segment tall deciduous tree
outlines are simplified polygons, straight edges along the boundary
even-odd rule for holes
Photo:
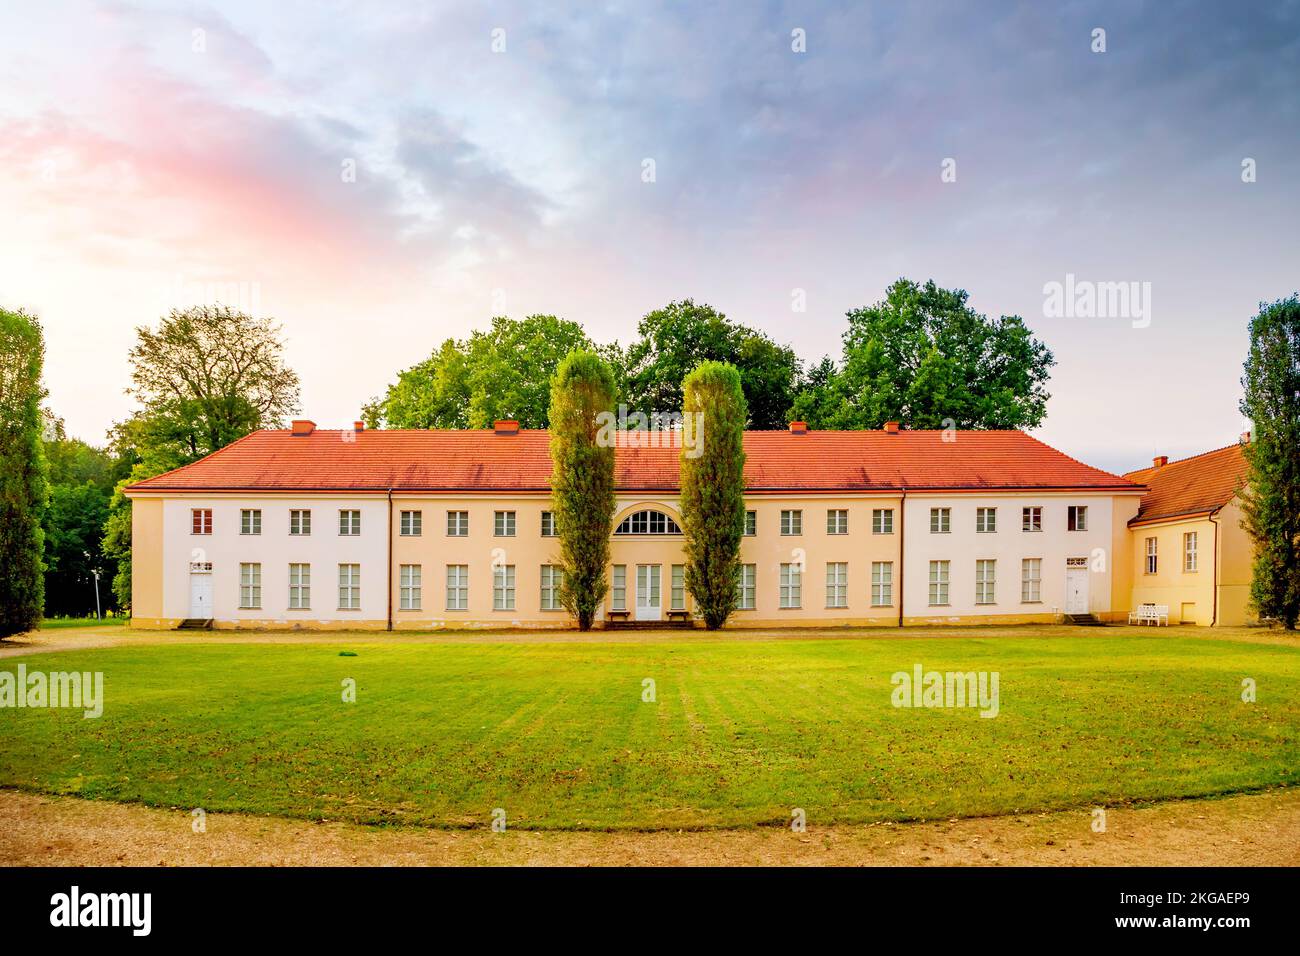
[[[1252,423],[1251,441],[1244,451],[1249,466],[1248,483],[1243,493],[1244,525],[1256,545],[1250,597],[1261,618],[1276,621],[1293,631],[1300,616],[1300,295],[1269,304],[1263,304],[1250,325],[1250,349],[1244,366],[1242,412]]]
[[[931,280],[922,285],[902,278],[888,288],[884,301],[849,312],[840,367],[828,380],[825,369],[819,367],[811,389],[795,410],[814,428],[870,429],[895,419],[912,428],[1010,429],[1035,427],[1044,420],[1049,395],[1045,387],[1055,358],[1045,344],[1033,337],[1019,316],[1005,316],[993,320],[969,308],[966,291],[941,289]]]
[[[788,424],[787,415],[794,399],[800,362],[791,348],[778,345],[762,333],[734,322],[710,306],[686,299],[646,314],[638,324],[638,337],[626,350],[627,400],[635,411],[664,413],[682,407],[684,377],[704,361],[726,362],[738,369],[752,429],[782,429]]]
[[[580,630],[589,630],[608,590],[606,568],[609,560],[611,527],[615,506],[615,450],[612,444],[599,441],[601,413],[612,414],[615,395],[614,377],[608,366],[591,350],[572,351],[560,364],[551,383],[550,412],[550,452],[552,460],[552,504],[564,573],[560,601],[577,620]]]
[[[497,419],[516,419],[525,428],[548,427],[549,382],[563,359],[573,350],[594,348],[579,324],[548,315],[531,315],[521,320],[497,316],[488,330],[474,332],[465,342],[447,338],[430,358],[402,372],[384,397],[369,404],[365,417],[372,426],[386,425],[391,428],[487,428]]]
[[[43,419],[41,405],[44,395],[41,382],[44,353],[43,333],[37,318],[24,312],[0,309],[0,638],[35,628],[41,620],[44,598],[42,521],[48,494],[42,443]]]
[[[199,459],[260,428],[282,426],[298,409],[299,379],[284,363],[280,326],[271,319],[254,317],[223,306],[201,306],[169,314],[156,328],[138,327],[136,345],[130,350],[131,384],[127,391],[140,402],[139,410],[113,430],[115,452],[136,462],[129,477],[118,483],[105,527],[104,551],[119,562],[113,590],[122,606],[129,606],[131,587],[131,503],[121,491],[127,485]]]
[[[685,582],[708,629],[722,627],[736,604],[740,570],[739,553],[745,524],[743,435],[748,414],[739,371],[726,363],[704,362],[683,381],[683,427],[698,429],[693,442],[683,442],[680,464],[681,504],[686,562]]]

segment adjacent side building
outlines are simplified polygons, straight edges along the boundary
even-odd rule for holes
[[[1129,523],[1133,566],[1132,605],[1148,603],[1168,606],[1170,624],[1239,625],[1254,622],[1248,604],[1254,548],[1241,523],[1240,490],[1245,486],[1248,469],[1241,444],[1236,444],[1170,463],[1165,456],[1155,458],[1151,467],[1128,473],[1125,478],[1148,487],[1137,513]]]

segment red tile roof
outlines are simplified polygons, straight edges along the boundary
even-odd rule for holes
[[[523,430],[514,435],[498,435],[490,431],[374,430],[353,431],[317,430],[307,436],[294,436],[287,430],[260,430],[188,466],[134,484],[132,492],[268,491],[397,491],[512,492],[549,490],[550,463],[546,430]],[[751,493],[786,491],[859,491],[907,489],[1138,489],[1133,482],[1085,465],[1019,431],[963,431],[946,443],[941,431],[871,431],[790,433],[786,431],[756,431],[745,433],[747,487]],[[624,491],[674,491],[678,488],[678,448],[629,446],[616,449],[616,483]]]
[[[1150,467],[1127,473],[1125,477],[1135,482],[1147,485],[1149,489],[1140,502],[1139,512],[1129,524],[1149,522],[1182,516],[1208,514],[1226,505],[1245,483],[1248,467],[1240,444],[1235,444],[1158,467]]]

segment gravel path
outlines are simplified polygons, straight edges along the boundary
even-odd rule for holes
[[[550,832],[384,828],[314,823],[239,814],[207,814],[205,833],[194,833],[189,809],[166,810],[0,790],[0,865],[977,865],[1079,865],[1300,866],[1300,790],[1283,790],[1218,799],[1170,802],[1143,808],[1107,810],[1106,832],[1093,832],[1091,813],[1086,810],[932,823],[819,828],[811,820],[805,834],[773,829],[642,833]]]

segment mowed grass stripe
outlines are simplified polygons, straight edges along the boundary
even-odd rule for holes
[[[959,816],[1212,794],[1294,783],[1300,760],[1300,652],[1291,647],[1166,636],[1157,637],[1001,637],[652,643],[367,644],[360,635],[348,658],[326,643],[136,646],[28,656],[20,660],[30,670],[102,670],[105,675],[105,716],[85,721],[77,710],[0,710],[0,784],[90,797],[312,818],[484,827],[499,806],[513,828],[666,828],[785,824],[795,806],[823,824]],[[992,720],[974,709],[901,709],[891,706],[891,675],[918,663],[928,670],[999,671],[1000,713]],[[1241,681],[1248,676],[1258,683],[1258,702],[1241,702]],[[343,679],[356,680],[357,703],[341,701]],[[656,701],[642,702],[644,679],[655,680]]]

